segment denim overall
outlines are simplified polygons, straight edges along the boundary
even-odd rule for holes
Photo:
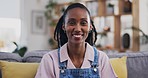
[[[94,60],[95,61],[91,62],[91,68],[87,68],[81,69],[82,68],[71,69],[67,69],[67,61],[61,62],[60,61],[60,49],[58,49],[59,64],[60,73],[59,77],[60,75],[60,78],[100,78],[99,75],[99,71],[97,67],[98,67],[98,53],[96,49],[94,47]]]

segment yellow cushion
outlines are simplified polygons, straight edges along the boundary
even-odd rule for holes
[[[34,78],[37,71],[38,65],[40,64],[36,63],[26,63],[12,62],[0,61],[0,67],[2,71],[2,78]]]
[[[127,69],[126,62],[127,58],[128,57],[124,56],[121,58],[112,58],[111,57],[110,62],[114,70],[118,77],[119,78],[127,78]]]

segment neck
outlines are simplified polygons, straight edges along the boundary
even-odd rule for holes
[[[69,55],[76,56],[80,56],[85,54],[85,50],[86,48],[85,43],[81,43],[83,44],[68,44],[67,46]]]
[[[80,68],[82,64],[84,59],[86,47],[84,42],[83,44],[78,44],[80,45],[76,44],[78,45],[68,44],[67,46],[68,50],[68,54],[71,60],[75,66],[76,68]]]

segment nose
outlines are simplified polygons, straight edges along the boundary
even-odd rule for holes
[[[78,23],[75,27],[74,31],[78,31],[76,32],[81,31],[81,25],[79,24]]]

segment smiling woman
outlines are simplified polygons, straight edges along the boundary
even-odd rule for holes
[[[91,16],[89,11],[83,4],[79,3],[74,3],[70,5],[69,5],[59,20],[56,26],[55,33],[54,31],[54,36],[58,43],[58,49],[52,51],[47,53],[43,57],[36,75],[35,78],[117,78],[115,74],[109,61],[109,59],[105,53],[96,49],[94,46],[94,43],[95,45],[97,35],[95,26],[94,26],[93,22],[90,17]],[[106,74],[107,72],[107,76]]]

